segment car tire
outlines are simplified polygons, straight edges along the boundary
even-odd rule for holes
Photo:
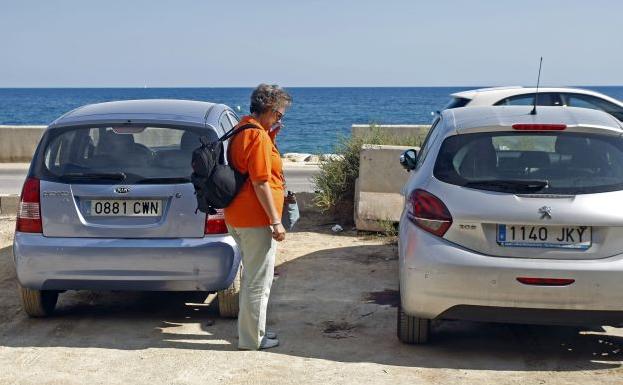
[[[430,333],[430,320],[428,319],[419,318],[410,316],[403,312],[399,304],[397,314],[397,336],[400,341],[407,344],[425,344],[428,342]]]
[[[239,309],[239,295],[240,289],[241,271],[242,267],[240,266],[232,283],[227,289],[218,291],[217,296],[219,315],[226,318],[237,318]]]
[[[18,288],[23,308],[26,313],[29,317],[45,317],[51,315],[55,308],[58,298],[58,292],[56,291],[30,289],[18,284]]]

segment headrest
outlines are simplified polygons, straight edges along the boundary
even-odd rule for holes
[[[542,168],[550,165],[550,156],[545,152],[531,151],[529,152],[522,152],[519,159],[521,166],[531,168]]]
[[[470,154],[474,155],[485,162],[489,163],[493,162],[494,165],[497,161],[496,151],[492,141],[492,137],[483,137],[485,138],[480,138],[474,141],[470,147]]]
[[[194,150],[195,148],[199,147],[200,144],[198,135],[190,131],[185,131],[181,138],[180,147],[181,150],[190,151]]]
[[[567,136],[563,134],[557,137],[555,145],[555,149],[557,153],[562,154],[581,155],[585,153],[590,150],[590,147],[587,138],[581,138],[573,136]]]
[[[101,137],[98,143],[98,153],[106,152],[119,153],[130,150],[131,146],[135,143],[133,134],[117,134],[112,131],[106,131]]]

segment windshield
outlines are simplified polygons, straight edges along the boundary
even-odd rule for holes
[[[87,128],[61,129],[57,132],[53,131],[44,143],[42,164],[45,174],[60,182],[81,183],[179,183],[187,182],[191,173],[191,159],[193,150],[200,145],[199,136],[195,129],[159,127],[95,127]]]
[[[619,137],[591,134],[562,132],[532,133],[502,132],[490,132],[488,133],[466,134],[448,137],[443,143],[434,168],[434,176],[442,181],[456,185],[483,190],[517,193],[550,194],[579,194],[623,190],[623,140]]]

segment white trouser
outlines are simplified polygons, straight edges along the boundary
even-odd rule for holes
[[[239,339],[238,346],[242,349],[259,349],[261,341],[266,332],[266,313],[274,272],[276,249],[276,242],[272,237],[272,233],[269,227],[234,227],[227,225],[229,231],[239,246],[242,256],[242,273],[239,303],[238,328]]]

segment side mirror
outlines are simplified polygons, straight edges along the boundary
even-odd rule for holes
[[[414,149],[409,149],[401,154],[399,159],[400,163],[402,166],[404,168],[408,171],[415,169],[417,160],[417,151]]]

